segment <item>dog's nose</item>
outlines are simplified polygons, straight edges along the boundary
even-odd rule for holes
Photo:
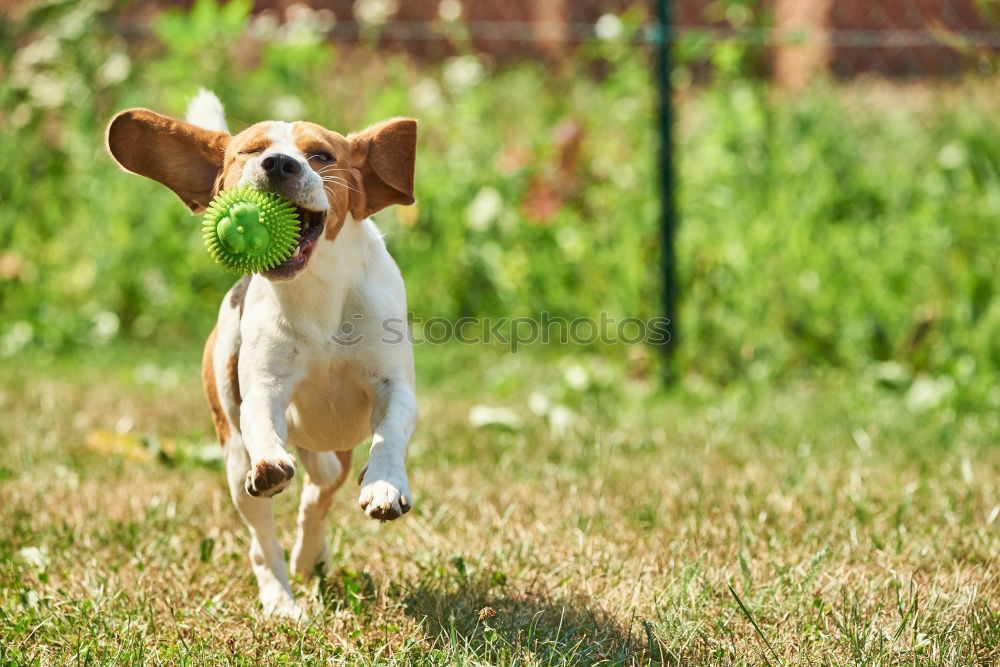
[[[285,178],[297,174],[302,170],[300,164],[296,159],[284,154],[276,153],[265,157],[262,161],[261,166],[270,177],[278,179]]]

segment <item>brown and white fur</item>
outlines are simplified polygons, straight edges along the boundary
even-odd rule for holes
[[[384,521],[398,518],[413,506],[406,468],[407,449],[417,415],[412,351],[406,327],[406,298],[402,277],[369,215],[391,204],[413,204],[416,121],[395,118],[346,137],[310,122],[260,122],[232,136],[227,130],[222,105],[214,95],[203,90],[190,106],[187,123],[143,109],[129,109],[113,117],[106,134],[110,153],[124,169],[153,179],[173,190],[194,213],[202,212],[217,192],[243,183],[279,193],[297,205],[304,230],[295,255],[277,268],[239,280],[223,299],[217,322],[204,348],[202,376],[217,435],[224,448],[230,495],[251,534],[250,556],[265,613],[300,617],[273,522],[271,497],[287,488],[299,464],[305,469],[296,540],[290,557],[293,572],[307,579],[329,558],[322,529],[332,495],[348,476],[353,448],[371,435],[369,458],[359,477],[361,506],[368,516]],[[350,336],[336,336],[347,328]]]

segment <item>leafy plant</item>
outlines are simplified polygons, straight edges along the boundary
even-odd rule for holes
[[[644,17],[625,13],[621,37],[588,44],[559,72],[533,62],[497,67],[471,52],[430,65],[375,49],[374,42],[351,46],[328,43],[310,21],[268,21],[250,16],[250,3],[199,0],[191,10],[167,10],[152,22],[153,39],[124,40],[115,14],[98,4],[58,2],[4,23],[0,59],[9,75],[0,80],[0,141],[17,148],[0,165],[0,355],[34,349],[53,354],[123,340],[185,345],[206,335],[230,279],[202,250],[196,222],[164,187],[120,172],[104,151],[100,135],[113,112],[135,104],[178,115],[200,85],[216,89],[226,103],[234,131],[255,120],[309,118],[345,133],[389,116],[405,114],[421,118],[416,207],[388,210],[377,217],[410,285],[410,305],[416,316],[582,316],[659,316],[659,235],[654,92],[647,52],[629,43]],[[995,202],[1000,201],[1000,142],[991,123],[997,100],[983,93],[970,105],[966,91],[928,82],[925,93],[904,100],[858,84],[819,84],[793,99],[774,95],[764,82],[742,77],[743,64],[703,88],[688,88],[679,102],[678,148],[680,227],[678,241],[680,363],[687,371],[724,384],[737,378],[768,380],[827,365],[892,377],[899,390],[934,388],[942,396],[980,400],[989,393],[999,357]],[[753,26],[767,21],[736,2],[719,7]],[[625,356],[614,347],[599,353]]]

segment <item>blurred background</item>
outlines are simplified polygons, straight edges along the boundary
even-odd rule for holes
[[[661,316],[661,203],[656,45],[656,2],[529,0],[331,0],[327,2],[25,2],[6,0],[0,25],[0,139],[6,148],[0,171],[0,356],[46,358],[116,345],[197,349],[213,322],[220,297],[233,280],[204,253],[196,220],[158,184],[121,173],[103,150],[103,127],[114,112],[139,105],[178,117],[201,85],[219,93],[235,130],[262,119],[311,119],[345,133],[395,114],[421,119],[416,206],[385,211],[376,217],[407,279],[413,316],[584,316]],[[996,130],[1000,28],[997,3],[973,0],[682,0],[669,3],[676,170],[677,369],[680,377],[715,385],[776,379],[821,369],[842,369],[907,392],[917,381],[921,400],[1000,400],[992,383],[1000,358],[996,238],[1000,183],[1000,136]],[[657,377],[660,362],[653,348],[595,345],[585,353],[607,358],[628,378]],[[542,355],[582,352],[551,345]]]
[[[0,0],[0,471],[0,639],[0,662],[172,662],[211,664],[253,656],[262,663],[426,664],[996,664],[1000,655],[1000,447],[1000,317],[998,225],[1000,206],[1000,3],[975,0],[592,0],[393,0],[136,2]],[[227,495],[198,369],[202,346],[233,277],[209,259],[195,218],[164,186],[121,171],[104,151],[104,128],[114,112],[137,105],[179,117],[201,86],[219,93],[234,131],[263,119],[309,119],[345,133],[397,114],[420,118],[415,207],[393,207],[375,216],[405,277],[413,317],[659,317],[664,309],[659,45],[670,48],[676,323],[669,386],[662,349],[642,344],[459,345],[415,345],[421,420],[410,447],[409,468],[418,503],[404,521],[379,526],[359,513],[354,485],[337,494],[330,524],[332,568],[316,589],[325,617],[304,631],[274,631],[257,619],[245,537]],[[289,492],[275,502],[287,545],[296,498]]]

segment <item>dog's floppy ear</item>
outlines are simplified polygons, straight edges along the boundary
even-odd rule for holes
[[[212,197],[216,180],[222,168],[225,151],[231,136],[226,133],[207,130],[186,122],[161,115],[146,109],[136,108],[118,113],[110,122],[107,131],[107,147],[114,159],[126,170],[153,179],[169,188],[195,213],[203,211]]]
[[[408,205],[414,203],[413,190],[417,129],[417,121],[407,118],[394,118],[375,125],[365,130],[348,136],[351,166],[359,172],[361,181],[360,193],[351,192],[351,214],[354,219],[361,220],[388,206],[395,204]]]

